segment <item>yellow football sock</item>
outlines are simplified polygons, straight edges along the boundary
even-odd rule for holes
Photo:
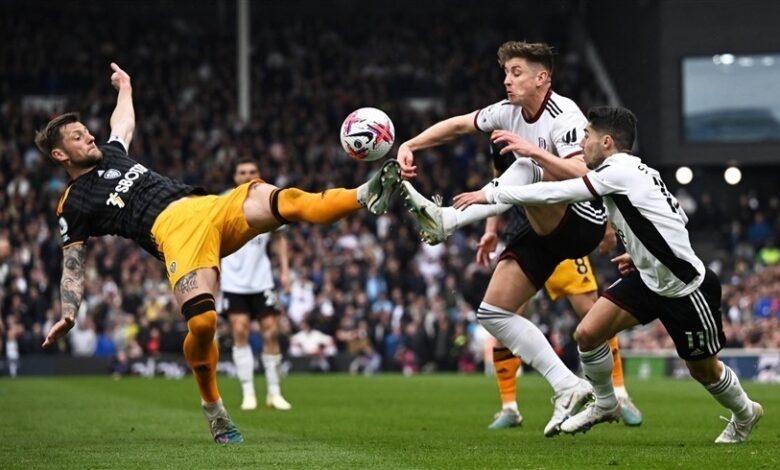
[[[183,347],[186,360],[194,375],[203,401],[210,403],[217,402],[220,398],[216,380],[216,372],[219,353],[215,340],[217,313],[213,310],[195,316],[187,322],[188,332],[185,338]]]
[[[309,193],[296,188],[278,189],[271,197],[272,205],[281,217],[290,222],[308,222],[316,224],[328,224],[336,221],[354,212],[362,207],[357,198],[357,189],[349,189],[339,188],[326,190],[318,193]]]
[[[501,395],[502,405],[504,405],[516,402],[517,380],[517,373],[522,361],[507,348],[493,348],[493,358],[500,395]]]
[[[624,387],[624,376],[623,372],[622,361],[619,349],[619,344],[616,336],[611,338],[608,342],[611,350],[613,359],[613,364],[612,381],[614,387]]]

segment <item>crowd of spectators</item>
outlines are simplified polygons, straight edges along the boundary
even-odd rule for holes
[[[73,11],[18,1],[15,15],[0,15],[0,26],[10,47],[0,48],[0,285],[0,315],[4,329],[0,355],[67,354],[82,356],[137,358],[179,353],[186,327],[171,296],[162,265],[128,240],[112,237],[89,240],[85,295],[77,327],[53,348],[41,350],[42,337],[59,315],[60,242],[54,208],[67,183],[66,174],[33,147],[33,135],[55,112],[77,110],[94,135],[105,138],[115,95],[109,84],[109,63],[114,60],[132,75],[137,123],[131,155],[150,169],[216,193],[230,186],[230,163],[240,156],[255,156],[264,178],[273,184],[319,190],[330,187],[353,187],[366,180],[375,165],[351,161],[340,148],[336,129],[351,110],[366,105],[382,108],[393,118],[400,141],[444,117],[469,112],[502,98],[502,77],[494,56],[498,46],[506,39],[546,40],[560,51],[553,87],[585,108],[604,101],[592,74],[559,26],[570,20],[553,7],[529,19],[522,2],[507,2],[516,12],[451,10],[446,16],[424,11],[402,22],[376,11],[347,26],[338,10],[289,16],[283,11],[255,11],[252,20],[252,119],[245,123],[237,119],[233,14],[223,1],[185,11],[169,10],[143,16],[143,22],[112,20],[111,10],[127,3],[103,2]],[[432,248],[418,241],[414,221],[398,203],[385,215],[378,217],[362,212],[330,226],[296,225],[287,231],[293,279],[289,292],[280,293],[284,309],[283,332],[292,354],[303,350],[294,335],[314,329],[332,338],[335,349],[356,355],[355,371],[475,370],[481,360],[485,335],[474,314],[491,272],[473,262],[482,227],[462,229],[446,243]],[[698,195],[699,208],[691,226],[702,230],[722,229],[729,256],[720,260],[724,283],[724,317],[731,347],[780,347],[780,286],[774,237],[779,228],[777,197],[752,204],[748,195],[745,212],[713,215],[718,203]],[[459,192],[480,186],[491,177],[486,136],[475,136],[418,155],[420,191],[440,194],[447,200]],[[572,354],[571,333],[576,322],[566,302],[551,303],[540,294],[530,313],[563,357]],[[653,326],[624,336],[624,348],[670,346]],[[604,259],[596,260],[602,287],[617,275]],[[229,354],[229,335],[224,324],[219,330],[223,350]],[[333,352],[329,343],[321,348],[323,357]],[[176,3],[161,3],[162,10]]]

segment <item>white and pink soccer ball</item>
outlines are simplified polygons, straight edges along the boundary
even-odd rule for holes
[[[349,114],[341,126],[340,135],[341,144],[347,154],[353,159],[363,161],[372,161],[384,157],[389,151],[394,143],[395,133],[393,124],[389,117],[381,110],[371,107],[364,107],[356,110]]]

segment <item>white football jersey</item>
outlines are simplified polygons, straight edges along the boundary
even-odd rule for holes
[[[666,187],[658,171],[647,166],[637,157],[623,153],[609,156],[600,167],[588,173],[583,179],[594,196],[603,197],[610,221],[623,242],[645,284],[653,291],[665,297],[682,297],[695,291],[703,281],[705,270],[703,262],[697,257],[692,248],[686,226],[688,219],[677,200]]]
[[[580,145],[587,123],[587,119],[576,104],[570,99],[562,96],[550,90],[539,112],[532,119],[528,120],[523,116],[521,106],[511,104],[508,100],[503,100],[480,110],[475,118],[475,127],[484,132],[489,132],[500,129],[510,131],[524,138],[531,143],[559,157],[565,158],[582,153]]]
[[[221,260],[221,291],[237,294],[256,294],[274,288],[274,284],[271,261],[268,255],[268,244],[271,238],[271,233],[263,233],[252,239],[238,250]]]
[[[506,185],[486,188],[485,192],[488,202],[514,204],[547,204],[590,200],[596,198],[602,199],[606,207],[609,220],[625,246],[643,281],[649,289],[662,296],[676,298],[688,295],[697,289],[703,281],[705,272],[704,264],[696,255],[692,249],[686,227],[687,217],[673,195],[669,192],[657,171],[647,166],[637,157],[623,153],[610,156],[596,169],[587,173],[584,177],[554,182],[544,182],[522,186]]]
[[[588,123],[587,119],[574,101],[549,90],[540,109],[534,117],[527,121],[523,115],[521,106],[511,104],[508,100],[503,100],[480,110],[476,115],[474,124],[480,131],[489,132],[500,129],[510,131],[522,137],[536,146],[562,158],[567,158],[583,153],[580,143],[584,135],[584,130]],[[580,202],[570,206],[578,216],[594,224],[600,225],[605,224],[606,216],[602,206],[596,202]],[[515,154],[516,159],[523,156]]]

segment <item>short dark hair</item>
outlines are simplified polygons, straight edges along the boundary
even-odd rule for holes
[[[260,167],[258,162],[257,160],[250,157],[241,157],[236,160],[233,165],[232,169],[232,173],[236,173],[238,166],[245,164],[253,164],[258,170],[259,172]]]
[[[637,118],[630,110],[620,107],[601,106],[590,108],[587,115],[587,118],[592,128],[601,133],[609,134],[615,143],[616,148],[621,151],[629,151],[632,149],[636,135]]]
[[[36,132],[34,140],[36,146],[41,152],[50,157],[52,150],[61,144],[63,136],[60,131],[65,125],[81,121],[78,113],[73,112],[69,112],[56,117],[48,122],[44,129]]]
[[[554,53],[552,47],[544,43],[530,43],[522,41],[507,41],[499,47],[497,55],[499,64],[503,67],[506,62],[513,58],[521,58],[531,63],[541,64],[551,75],[553,71],[553,59]]]

